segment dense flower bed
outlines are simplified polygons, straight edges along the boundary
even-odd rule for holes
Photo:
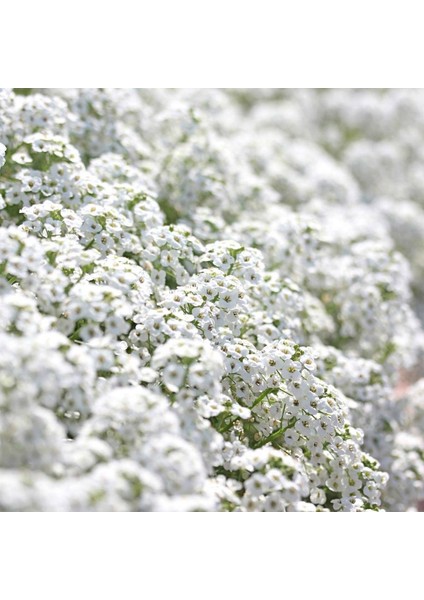
[[[408,90],[153,90],[51,89],[0,91],[0,506],[1,510],[262,511],[314,511],[413,510],[424,496],[424,382],[399,395],[399,378],[421,364],[424,342],[419,316],[424,304],[424,92]]]

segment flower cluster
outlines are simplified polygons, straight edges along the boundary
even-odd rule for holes
[[[418,170],[419,153],[398,122],[405,123],[411,136],[417,122],[423,132],[424,115],[416,92],[388,92],[377,99],[377,92],[281,90],[8,90],[0,90],[0,509],[38,511],[330,511],[413,510],[424,495],[424,425],[421,383],[400,397],[396,389],[401,372],[415,366],[424,353],[424,335],[413,305],[420,305],[424,252],[408,242],[412,232],[424,231]],[[411,199],[398,210],[395,203],[404,195]]]

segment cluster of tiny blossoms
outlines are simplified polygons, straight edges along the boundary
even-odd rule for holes
[[[5,90],[0,90],[0,511],[327,511],[412,510],[424,494],[424,444],[419,385],[401,398],[394,394],[400,371],[413,367],[423,354],[423,335],[412,305],[420,300],[420,250],[407,247],[408,233],[424,227],[415,196],[399,215],[391,200],[406,192],[389,150],[379,146],[375,160],[392,160],[393,168],[385,179],[374,181],[364,158],[372,145],[365,138],[375,134],[374,144],[383,144],[381,132],[370,133],[355,102],[363,96],[280,90]],[[413,93],[396,99],[407,122],[416,123],[421,111]]]

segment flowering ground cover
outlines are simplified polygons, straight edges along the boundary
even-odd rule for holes
[[[424,292],[424,94],[421,90],[111,89],[0,90],[0,510],[10,511],[414,511],[424,496],[424,382],[422,378]]]

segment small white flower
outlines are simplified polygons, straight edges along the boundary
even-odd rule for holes
[[[0,143],[0,169],[5,163],[6,147],[4,144]]]
[[[185,369],[181,365],[175,364],[170,364],[165,367],[162,373],[162,378],[163,382],[168,389],[172,392],[177,392],[180,388],[183,383],[185,374]]]

